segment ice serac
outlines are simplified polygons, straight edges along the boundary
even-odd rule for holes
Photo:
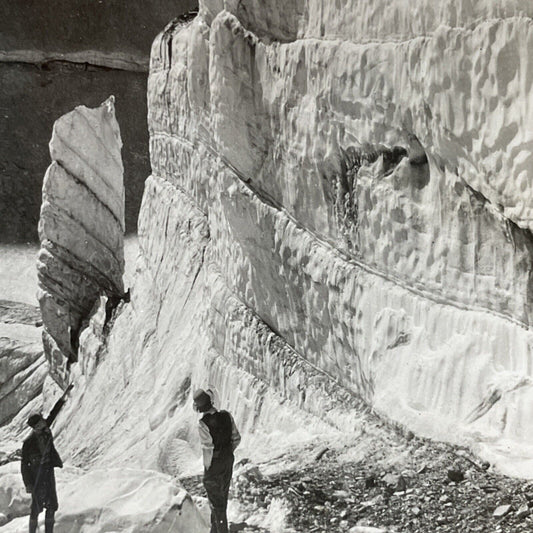
[[[43,340],[52,375],[60,384],[67,378],[69,363],[77,360],[80,333],[94,305],[102,293],[115,300],[123,294],[124,250],[123,246],[124,226],[124,195],[120,132],[114,110],[114,98],[111,97],[95,110],[80,106],[56,121],[50,145],[52,161],[44,180],[39,232],[41,247],[38,262],[39,300],[44,325]]]
[[[399,0],[373,2],[205,0],[193,22],[175,21],[153,43],[148,87],[151,175],[147,180],[139,222],[139,261],[130,304],[121,307],[74,418],[65,429],[64,443],[79,462],[132,464],[178,474],[186,469],[196,432],[191,420],[190,390],[207,382],[219,389],[222,405],[233,411],[248,441],[262,431],[282,430],[284,442],[296,428],[352,430],[356,403],[361,400],[426,436],[471,443],[512,472],[533,476],[532,372],[532,310],[533,106],[533,5],[517,1],[425,1],[414,4]],[[89,442],[81,437],[94,433],[96,420],[100,434]]]

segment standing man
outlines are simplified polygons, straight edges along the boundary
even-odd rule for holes
[[[229,412],[223,410],[219,411],[213,406],[212,397],[202,389],[198,389],[193,396],[195,410],[203,414],[199,424],[199,432],[203,455],[204,469],[203,483],[206,490],[211,510],[211,526],[210,533],[228,533],[227,510],[228,496],[232,473],[234,458],[233,452],[240,442],[241,437],[235,425],[233,418]]]
[[[46,419],[40,414],[34,414],[29,417],[27,423],[32,428],[32,432],[25,440],[22,447],[21,471],[26,491],[32,495],[32,499],[29,523],[29,533],[36,533],[39,513],[46,507],[45,522],[45,533],[53,533],[55,512],[58,508],[58,504],[55,481],[54,468],[63,466],[62,460],[55,448],[50,427],[56,418],[73,386],[69,386],[54,406],[50,414]]]

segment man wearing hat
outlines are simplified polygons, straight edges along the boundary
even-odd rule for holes
[[[31,509],[29,523],[29,533],[36,533],[39,513],[46,507],[45,522],[45,533],[53,533],[55,512],[58,508],[58,504],[55,481],[54,468],[64,466],[54,445],[50,426],[54,421],[65,402],[68,394],[72,388],[71,384],[54,406],[50,414],[46,419],[40,414],[32,414],[28,419],[27,423],[32,428],[32,432],[25,440],[22,447],[21,471],[26,491],[32,495]]]
[[[229,412],[222,410],[218,411],[213,405],[213,394],[200,389],[194,393],[193,398],[195,410],[204,414],[199,422],[199,432],[203,455],[204,469],[203,483],[206,490],[211,509],[211,528],[210,533],[228,533],[227,510],[228,496],[232,473],[234,458],[233,452],[240,442],[241,437],[235,425],[233,418]]]

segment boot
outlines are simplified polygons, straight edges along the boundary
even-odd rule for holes
[[[29,521],[29,533],[36,533],[38,524],[38,518],[30,518]]]

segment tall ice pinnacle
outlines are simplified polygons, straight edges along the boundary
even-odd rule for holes
[[[121,152],[122,144],[119,127],[115,117],[114,100],[112,95],[96,109],[79,106],[55,122],[50,147],[52,162],[45,175],[39,227],[41,246],[38,261],[39,299],[44,324],[43,341],[52,376],[61,383],[67,376],[69,363],[77,360],[78,337],[83,325],[99,295],[117,296],[123,294],[124,255],[123,251],[124,223],[124,191]]]

